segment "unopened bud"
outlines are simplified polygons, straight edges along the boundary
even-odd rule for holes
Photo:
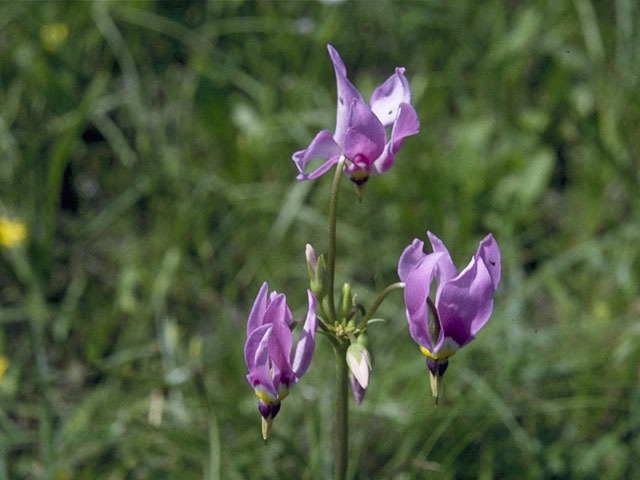
[[[310,288],[319,302],[326,296],[328,283],[327,278],[327,269],[323,255],[318,256],[313,248],[310,244],[306,244],[305,253],[308,269],[310,281]]]
[[[349,379],[350,377],[350,382],[355,401],[358,406],[362,403],[366,391],[358,382],[353,374],[350,374]]]
[[[369,351],[364,346],[359,343],[353,343],[348,347],[346,357],[347,363],[352,373],[359,384],[364,389],[366,389],[368,385],[371,367]]]
[[[341,318],[346,319],[350,316],[354,305],[354,297],[351,291],[351,287],[349,283],[345,283],[343,286],[342,291],[340,302],[340,314]]]

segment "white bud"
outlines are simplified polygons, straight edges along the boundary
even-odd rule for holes
[[[371,367],[369,352],[364,346],[358,343],[353,343],[348,347],[346,357],[347,363],[350,369],[357,381],[363,389],[366,389],[368,385]]]

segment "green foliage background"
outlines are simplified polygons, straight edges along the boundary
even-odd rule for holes
[[[322,338],[309,372],[284,403],[269,443],[263,447],[255,396],[246,382],[242,352],[247,314],[262,280],[286,294],[296,316],[305,313],[305,242],[325,252],[329,178],[297,184],[291,153],[306,146],[320,128],[334,129],[335,78],[325,45],[330,42],[341,52],[352,80],[366,96],[398,66],[405,66],[421,121],[421,134],[407,140],[391,171],[368,182],[362,204],[346,179],[340,200],[338,282],[350,280],[365,306],[396,277],[396,262],[403,248],[430,228],[448,244],[459,267],[465,264],[486,232],[494,232],[503,253],[503,276],[492,319],[474,342],[451,359],[442,406],[433,407],[424,360],[408,334],[401,294],[393,294],[378,313],[388,321],[370,328],[375,371],[363,406],[351,406],[352,479],[477,478],[640,478],[640,186],[640,7],[632,0],[337,2],[259,1],[187,2],[3,2],[0,7],[0,212],[27,222],[30,237],[24,247],[0,252],[0,352],[11,364],[0,384],[0,478],[111,479],[137,478],[310,479],[330,477],[332,354]]]

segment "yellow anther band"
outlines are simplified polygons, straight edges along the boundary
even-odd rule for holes
[[[420,350],[424,355],[433,360],[443,360],[447,359],[457,352],[454,350],[448,349],[444,349],[440,351],[436,354],[432,354],[429,350],[422,346],[420,346]]]

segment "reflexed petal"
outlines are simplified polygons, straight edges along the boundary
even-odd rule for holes
[[[406,284],[404,292],[406,306],[409,311],[415,311],[425,304],[430,291],[430,285],[436,272],[436,268],[441,259],[442,253],[433,253],[424,256],[418,264],[408,275],[405,282]]]
[[[333,46],[327,45],[328,50],[334,67],[337,83],[337,93],[338,97],[336,127],[334,135],[335,140],[339,145],[343,145],[349,119],[350,108],[354,99],[363,100],[361,95],[354,85],[347,79],[346,73],[346,68],[340,56]]]
[[[478,260],[474,257],[466,268],[455,278],[447,282],[443,287],[439,298],[436,302],[436,307],[439,313],[443,335],[451,338],[461,346],[471,341],[476,333],[484,326],[492,312],[493,304],[493,284],[489,273],[483,262]]]
[[[264,282],[261,287],[258,293],[248,319],[247,326],[247,335],[249,336],[252,331],[259,327],[262,323],[263,318],[267,307],[267,296],[268,286],[267,282]]]
[[[415,239],[403,252],[398,263],[398,275],[400,280],[404,282],[409,274],[419,263],[426,255],[423,251],[424,246],[424,242],[417,239]]]
[[[286,304],[286,298],[284,294],[278,294],[269,305],[265,314],[265,324],[272,324],[271,340],[269,346],[270,357],[274,368],[274,374],[279,373],[287,373],[291,370],[289,359],[292,343],[291,331],[285,319],[288,308]]]
[[[266,332],[271,329],[271,325],[262,325],[255,329],[249,334],[244,347],[244,352],[245,362],[250,373],[254,367],[256,352],[260,343],[265,335]]]
[[[481,241],[478,249],[476,255],[483,260],[491,277],[495,291],[500,281],[501,277],[501,254],[498,246],[492,234],[489,234]]]
[[[316,299],[312,292],[308,289],[308,297],[309,307],[304,326],[296,347],[292,365],[292,369],[299,379],[304,374],[308,368],[315,348],[315,333],[317,328],[318,322],[316,314]]]
[[[415,109],[408,103],[402,103],[399,107],[399,112],[393,125],[391,138],[392,152],[397,153],[401,147],[404,139],[409,136],[416,135],[419,131],[420,123]]]
[[[393,166],[395,158],[395,154],[391,152],[392,148],[392,144],[390,140],[385,146],[382,154],[374,162],[371,170],[373,175],[378,175],[383,173],[389,170]]]
[[[374,160],[378,158],[384,149],[386,138],[386,133],[384,127],[366,104],[359,100],[354,99],[349,120],[349,127],[346,133],[344,141],[344,155],[353,162],[357,162],[366,161],[367,167],[371,165]]]
[[[290,308],[285,303],[285,310],[284,321],[287,326],[290,326],[292,321],[292,314]]]
[[[374,175],[381,174],[387,171],[393,166],[396,154],[401,147],[404,139],[419,132],[419,122],[417,114],[411,105],[404,103],[400,105],[400,109],[392,130],[391,139],[387,143],[382,154],[374,161],[373,170]]]
[[[270,291],[267,303],[267,309],[271,303],[272,302],[279,296],[284,294],[280,294],[275,290],[271,292]]]
[[[447,281],[456,277],[459,273],[452,260],[449,251],[441,240],[435,235],[428,230],[427,235],[431,244],[433,251],[442,254],[442,256],[439,262],[436,274],[438,282],[438,288],[436,294],[436,302],[439,297],[442,287]]]
[[[255,388],[259,385],[262,387],[262,391],[272,400],[277,399],[278,395],[277,390],[274,385],[270,369],[269,347],[271,332],[271,325],[264,325],[253,332],[247,341],[245,348],[245,356],[252,347],[247,348],[248,345],[256,345],[255,352],[253,358],[245,358],[247,365],[251,364],[247,378],[251,385]]]
[[[338,163],[340,156],[336,156],[331,158],[316,169],[308,174],[302,173],[298,174],[296,178],[298,181],[311,180],[315,179],[319,177],[325,173],[334,165]]]
[[[331,166],[337,162],[341,153],[341,149],[335,141],[331,133],[327,130],[320,131],[306,149],[294,153],[292,158],[300,173],[297,178],[299,180],[306,180],[316,178],[326,172]],[[304,172],[306,165],[315,158],[325,158],[329,160],[314,171],[308,174]]]
[[[408,82],[404,74],[405,69],[399,66],[393,75],[382,84],[375,89],[370,100],[370,104],[373,111],[385,127],[391,125],[397,117],[400,104],[404,103],[409,104],[411,101],[411,90]]]
[[[411,336],[419,344],[430,350],[434,347],[429,334],[428,323],[428,314],[427,300],[437,264],[442,254],[437,253],[426,255],[414,270],[406,277],[404,294],[407,318],[409,323]]]
[[[269,347],[269,352],[273,370],[274,379],[280,379],[288,385],[293,376],[290,361],[290,355],[292,343],[292,335],[289,326],[283,322],[279,322],[273,325]],[[278,381],[274,381],[274,385],[278,388]]]

